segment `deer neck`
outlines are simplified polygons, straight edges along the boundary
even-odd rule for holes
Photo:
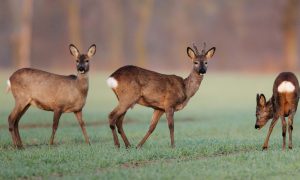
[[[188,77],[184,79],[184,82],[186,95],[188,99],[192,97],[197,91],[198,90],[203,79],[203,75],[199,75],[195,70],[192,70],[192,71]]]
[[[87,73],[83,74],[78,73],[77,75],[77,79],[76,80],[78,89],[85,95],[87,95],[89,84],[89,78]]]

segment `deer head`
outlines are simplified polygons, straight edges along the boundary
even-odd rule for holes
[[[269,120],[273,117],[273,113],[272,102],[270,101],[267,102],[265,97],[264,94],[257,94],[256,99],[257,103],[256,110],[256,121],[255,128],[257,129],[261,129],[268,121]]]
[[[194,50],[190,47],[187,48],[187,53],[189,57],[190,57],[193,62],[194,63],[193,68],[197,73],[202,75],[206,73],[208,66],[208,60],[214,55],[216,48],[214,47],[210,48],[207,52],[206,49],[205,51],[206,45],[204,42],[204,46],[200,54],[197,48],[193,43],[193,46]]]
[[[77,49],[75,45],[71,44],[69,45],[70,53],[75,57],[76,61],[76,65],[78,73],[83,74],[87,73],[89,70],[89,61],[94,54],[95,54],[96,50],[96,46],[95,44],[91,45],[89,49],[88,50],[87,54],[80,54],[79,50]]]

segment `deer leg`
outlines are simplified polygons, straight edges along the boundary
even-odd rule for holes
[[[118,149],[120,146],[120,145],[117,134],[116,129],[116,122],[122,114],[124,114],[127,110],[129,106],[125,108],[120,108],[123,106],[119,105],[110,113],[109,118],[109,124],[112,131],[114,142],[115,145]]]
[[[154,110],[152,117],[152,118],[149,129],[145,136],[143,138],[139,143],[137,146],[137,148],[141,148],[144,143],[145,143],[148,138],[152,133],[155,129],[158,122],[160,118],[164,112],[165,111],[158,110]]]
[[[21,117],[26,111],[28,109],[29,105],[24,105],[24,106],[20,104],[16,104],[13,110],[10,114],[8,118],[9,128],[9,130],[11,134],[13,143],[15,147],[21,148],[22,146],[22,144],[20,136],[18,129],[18,123]]]
[[[15,124],[15,132],[17,140],[17,143],[18,147],[23,147],[22,142],[19,131],[19,122],[21,118],[28,109],[30,106],[30,104],[26,105],[24,109],[23,109],[19,115],[20,116],[16,119]]]
[[[170,131],[171,147],[173,148],[175,147],[174,140],[174,110],[172,109],[170,109],[166,111],[166,115],[168,123],[168,126]]]
[[[85,124],[82,118],[82,111],[78,111],[80,112],[75,112],[75,115],[77,119],[82,130],[82,132],[85,138],[85,142],[90,145],[89,137],[88,136],[86,131]]]
[[[124,117],[126,113],[125,111],[125,113],[121,115],[118,119],[116,123],[117,129],[118,127],[118,131],[122,138],[125,144],[126,148],[129,148],[131,146],[129,142],[123,129],[123,123]]]
[[[266,150],[268,148],[268,144],[270,136],[274,127],[275,126],[278,119],[278,117],[274,117],[270,125],[268,133],[263,146],[263,150]]]
[[[53,122],[52,130],[52,134],[50,140],[50,145],[53,145],[53,143],[56,131],[58,127],[59,121],[60,118],[62,113],[59,111],[54,111]]]
[[[281,117],[282,125],[282,135],[283,139],[282,150],[285,150],[286,144],[286,121],[284,117],[284,116]]]
[[[292,149],[292,137],[293,125],[293,121],[295,113],[291,113],[293,114],[289,115],[288,120],[288,126],[289,140],[288,148],[291,149]]]

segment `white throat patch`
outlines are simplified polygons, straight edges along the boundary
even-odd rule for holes
[[[107,80],[107,85],[111,88],[116,88],[118,85],[118,83],[116,79],[112,77],[109,77]]]
[[[287,81],[283,81],[278,87],[278,92],[282,93],[287,92],[293,92],[295,89],[295,87],[291,82]]]

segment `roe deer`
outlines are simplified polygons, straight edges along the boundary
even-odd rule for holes
[[[77,76],[73,75],[67,76],[59,75],[31,68],[24,68],[18,70],[11,75],[8,81],[8,90],[11,90],[15,100],[15,106],[8,118],[9,128],[14,145],[19,148],[23,147],[19,132],[18,124],[21,117],[31,105],[33,105],[41,109],[54,112],[52,132],[50,140],[50,144],[53,145],[54,138],[58,125],[61,114],[67,112],[74,112],[82,130],[86,143],[90,143],[86,131],[84,122],[82,118],[82,109],[85,104],[88,91],[88,82],[89,60],[96,52],[96,45],[91,45],[87,53],[88,54],[81,54],[75,46],[71,44],[69,47],[71,54],[76,58],[77,72],[78,72]]]
[[[123,119],[128,109],[136,104],[139,104],[144,106],[153,108],[154,110],[150,126],[147,133],[137,146],[137,149],[141,147],[154,130],[161,116],[166,112],[166,115],[170,132],[171,146],[174,147],[174,121],[173,116],[175,111],[179,111],[185,107],[191,97],[196,93],[207,70],[207,62],[215,54],[215,47],[213,47],[207,51],[205,51],[205,45],[200,54],[195,45],[194,46],[194,50],[188,46],[187,51],[187,55],[191,58],[193,65],[192,71],[188,77],[184,79],[175,75],[166,75],[134,66],[125,66],[120,68],[113,73],[111,75],[107,80],[107,84],[113,90],[117,97],[119,102],[118,106],[109,114],[109,124],[112,131],[115,146],[120,147],[115,127],[117,127],[127,149],[130,145],[123,129]]]
[[[286,144],[286,122],[285,117],[288,117],[289,144],[288,145],[289,149],[292,149],[292,140],[293,120],[297,109],[299,97],[299,84],[297,78],[293,73],[289,72],[282,72],[276,77],[273,87],[273,95],[267,102],[264,94],[257,94],[256,121],[255,128],[260,129],[267,123],[269,119],[272,119],[267,136],[263,145],[263,150],[267,149],[270,136],[275,125],[279,117],[282,123],[282,129],[283,143],[282,148],[284,151]]]

